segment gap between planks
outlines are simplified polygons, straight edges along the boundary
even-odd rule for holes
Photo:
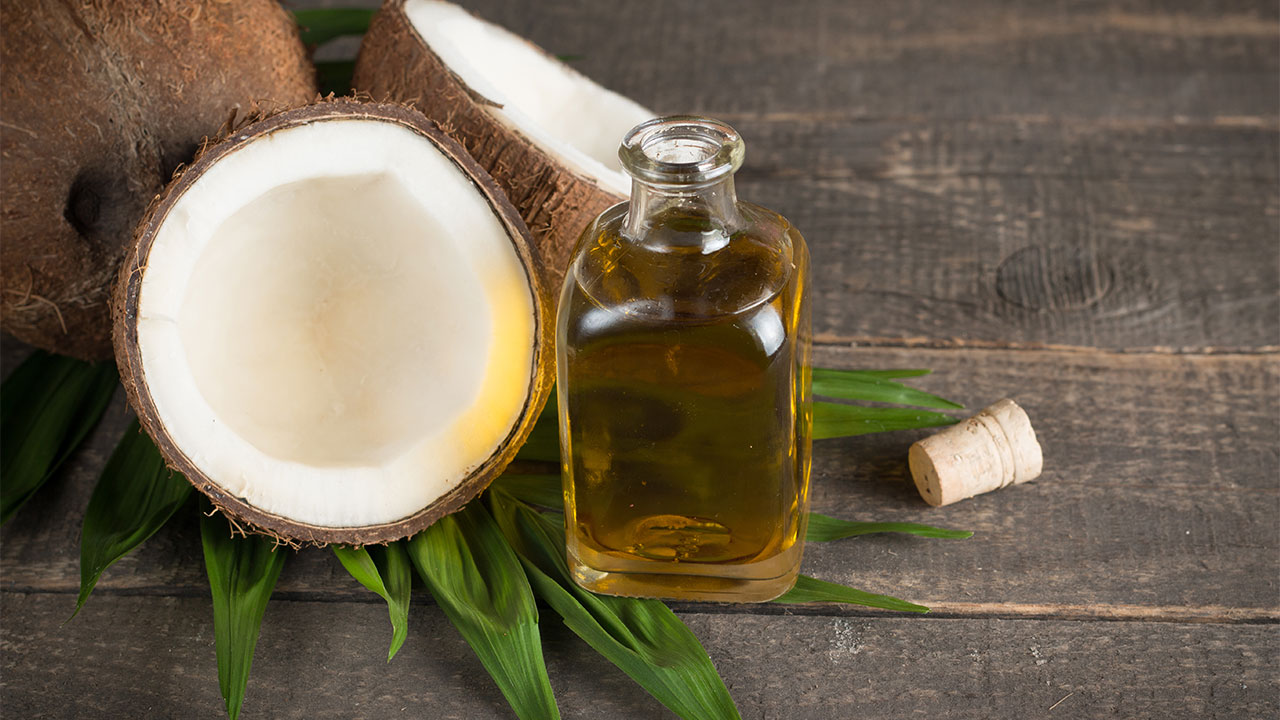
[[[1226,357],[1235,355],[1249,357],[1276,355],[1280,360],[1280,345],[1267,345],[1254,347],[1172,346],[1153,346],[1129,348],[1111,348],[1031,342],[992,341],[957,338],[850,336],[827,333],[816,333],[813,339],[815,348],[856,349],[917,349],[940,350],[987,350],[1106,355],[1140,356],[1144,355],[1188,357],[1203,356]]]

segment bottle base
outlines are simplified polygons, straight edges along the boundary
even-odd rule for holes
[[[774,600],[793,588],[799,573],[798,563],[778,577],[763,579],[750,579],[687,574],[599,570],[584,563],[570,550],[567,558],[571,575],[578,585],[597,594],[658,599],[753,603]]]

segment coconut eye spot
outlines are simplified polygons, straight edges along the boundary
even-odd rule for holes
[[[214,231],[192,274],[179,317],[181,337],[195,384],[221,421],[268,456],[314,466],[356,466],[383,463],[399,455],[421,437],[439,432],[446,420],[467,407],[480,391],[490,329],[488,304],[475,282],[464,282],[463,261],[452,243],[423,243],[423,237],[441,237],[445,232],[393,176],[383,174],[309,179],[273,189],[235,212]]]

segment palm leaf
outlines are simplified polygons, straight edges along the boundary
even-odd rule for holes
[[[558,413],[555,390],[544,406],[529,436],[516,455],[516,459],[530,461],[560,462],[560,454]]]
[[[908,602],[891,596],[875,594],[801,575],[792,589],[772,602],[783,603],[834,602],[860,605],[898,611],[924,613],[930,611],[927,607]]]
[[[806,540],[812,542],[823,542],[863,535],[881,533],[905,533],[927,538],[962,539],[971,537],[973,533],[968,531],[939,528],[916,523],[894,522],[869,522],[849,521],[810,512]]]
[[[842,399],[947,409],[963,409],[962,405],[890,380],[869,371],[860,371],[814,368],[812,372],[812,390],[814,395]]]
[[[191,496],[193,488],[182,476],[169,471],[151,439],[141,431],[136,420],[130,424],[105,467],[93,492],[82,524],[80,565],[81,583],[74,615],[80,611],[105,569],[152,536]]]
[[[322,95],[334,94],[343,95],[349,93],[352,87],[355,61],[351,60],[334,60],[330,61],[318,61],[314,63],[316,69],[318,89]]]
[[[806,540],[812,542],[832,541],[862,535],[882,533],[902,533],[931,538],[960,539],[971,537],[973,533],[969,531],[940,528],[917,523],[897,522],[872,522],[843,520],[817,513],[809,513]],[[525,504],[556,510],[563,508],[561,476],[553,474],[517,474],[507,473],[498,477],[492,487],[508,494]]]
[[[0,386],[0,524],[7,522],[35,493],[79,446],[104,413],[118,383],[118,376],[112,363],[93,364],[36,350]]]
[[[684,623],[660,601],[596,595],[581,588],[571,578],[564,554],[563,516],[544,516],[500,489],[488,494],[499,525],[520,558],[536,593],[562,617],[566,625],[600,654],[620,668],[669,709],[687,720],[739,718],[735,705],[704,648]]]
[[[873,407],[822,402],[814,402],[813,435],[814,440],[853,436],[889,431],[924,428],[954,424],[958,419],[936,412],[906,408]]]
[[[877,370],[862,369],[849,371],[841,370],[836,370],[836,372],[847,372],[854,373],[868,378],[879,379],[894,379],[915,377],[919,377],[931,374],[933,370],[927,369],[889,369]]]
[[[553,509],[559,509],[563,507],[564,498],[561,478],[560,474],[520,474],[504,473],[495,480],[493,487],[499,488],[523,502],[531,505]]]
[[[301,39],[307,46],[318,46],[338,37],[349,35],[364,35],[375,12],[371,9],[345,8],[295,10],[294,17],[301,30]]]
[[[881,432],[932,427],[953,424],[958,420],[948,415],[910,408],[873,407],[818,401],[813,404],[813,439],[829,439]],[[840,399],[906,404],[959,410],[962,405],[890,380],[896,377],[912,377],[928,374],[928,370],[866,370],[850,371],[814,368],[814,393]],[[517,455],[519,460],[560,462],[560,451],[556,402],[554,394],[544,408],[528,439]]]
[[[472,648],[519,718],[559,718],[542,654],[535,600],[520,562],[485,508],[474,501],[460,512],[444,517],[410,540],[408,550],[414,565],[448,618]]]
[[[394,657],[406,639],[412,580],[410,559],[402,543],[396,542],[383,547],[350,547],[335,545],[331,546],[334,553],[350,574],[365,587],[380,596],[387,602],[393,633],[388,655],[388,662]]]
[[[269,540],[260,536],[234,537],[229,522],[202,512],[201,533],[206,568],[211,588],[214,616],[214,631],[219,682],[227,713],[231,720],[236,720],[241,709],[262,619],[270,596],[285,562],[285,555]]]

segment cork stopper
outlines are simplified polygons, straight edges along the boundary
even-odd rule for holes
[[[913,444],[909,451],[909,467],[921,496],[932,505],[943,506],[996,489],[1034,479],[1040,475],[1043,463],[1042,452],[1028,417],[1023,409],[1010,399],[1002,399],[961,423]]]

